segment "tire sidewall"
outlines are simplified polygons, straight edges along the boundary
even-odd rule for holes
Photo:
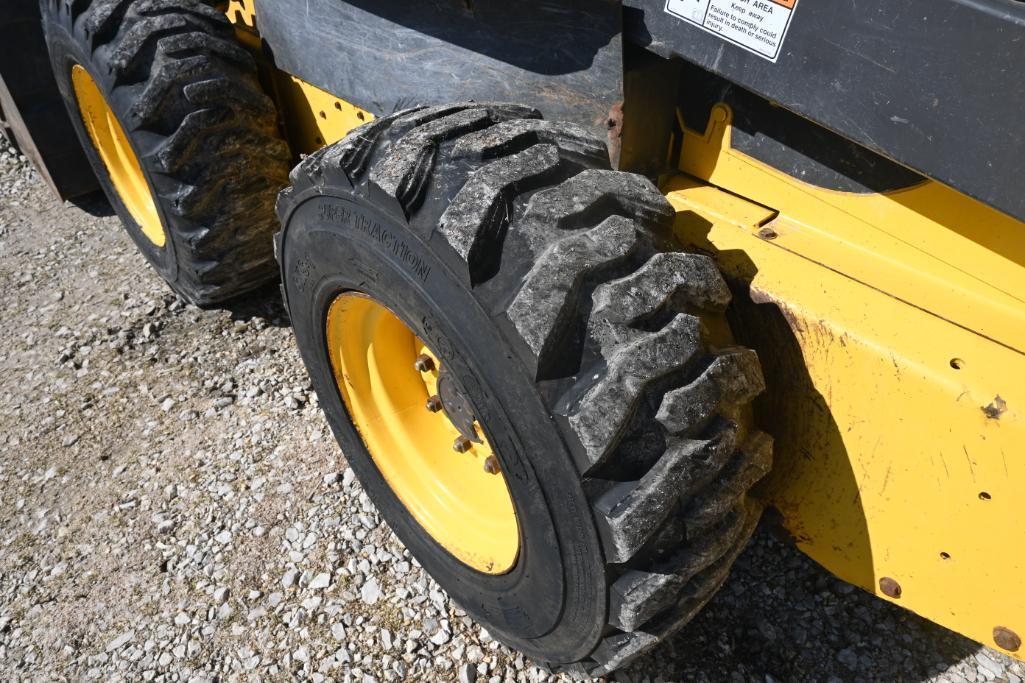
[[[157,190],[144,151],[140,149],[141,135],[130,122],[129,115],[133,98],[129,87],[115,88],[104,60],[105,48],[90,52],[86,46],[88,40],[79,35],[65,14],[59,9],[49,8],[48,3],[43,3],[43,26],[53,71],[66,108],[81,145],[102,189],[133,241],[146,259],[172,287],[178,278],[178,263],[173,230],[167,229],[170,223],[161,195]],[[165,236],[164,246],[157,246],[143,232],[119,196],[83,122],[71,78],[71,68],[77,64],[85,68],[97,84],[118,120],[139,163],[155,205]]]
[[[349,462],[387,522],[433,578],[475,618],[488,624],[497,637],[538,659],[551,662],[576,661],[592,650],[600,637],[606,614],[606,588],[599,540],[579,478],[555,424],[498,328],[469,292],[422,240],[397,219],[375,209],[359,197],[343,190],[301,201],[285,221],[281,258],[285,290],[297,342],[330,425]],[[498,456],[516,507],[521,535],[521,554],[512,572],[497,576],[482,574],[462,564],[435,542],[414,520],[381,475],[348,416],[335,381],[325,342],[326,312],[335,296],[345,290],[362,290],[390,308],[439,355],[443,364],[455,370]]]

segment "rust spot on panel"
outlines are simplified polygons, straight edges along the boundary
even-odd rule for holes
[[[1005,413],[1007,409],[1005,400],[998,395],[997,395],[990,404],[982,408],[987,417],[991,419],[999,419]]]
[[[902,589],[899,583],[891,577],[884,577],[879,580],[879,587],[883,594],[894,599],[899,599],[902,594]]]
[[[624,103],[620,101],[613,105],[609,111],[605,124],[607,129],[607,138],[610,155],[612,159],[618,160],[621,152],[624,117]]]
[[[782,512],[774,507],[767,507],[763,513],[762,522],[765,529],[779,541],[784,544],[793,547],[797,547],[800,542],[810,543],[811,539],[806,536],[802,537],[800,533],[793,529],[788,529],[785,525],[785,518]]]
[[[1001,626],[996,626],[993,630],[993,638],[995,643],[1002,649],[1012,652],[1018,651],[1022,643],[1021,639],[1015,632],[1008,628]]]

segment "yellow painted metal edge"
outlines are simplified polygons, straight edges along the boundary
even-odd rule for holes
[[[818,262],[946,320],[1022,352],[1025,348],[1025,225],[932,180],[889,194],[858,194],[824,190],[795,179],[730,147],[732,113],[724,104],[713,108],[706,132],[685,131],[681,153],[680,170],[780,212],[771,228],[793,249]]]

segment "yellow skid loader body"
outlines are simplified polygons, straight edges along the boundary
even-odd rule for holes
[[[1025,225],[931,180],[888,194],[856,194],[824,190],[794,179],[730,147],[731,111],[722,104],[713,109],[707,131],[684,131],[678,174],[664,179],[664,189],[677,212],[676,231],[686,242],[715,256],[738,292],[733,322],[740,342],[758,349],[769,387],[755,409],[760,423],[770,425],[776,442],[776,465],[760,492],[778,511],[796,546],[839,577],[956,631],[1019,658],[1025,655],[1016,639],[1025,633],[1025,456]]]

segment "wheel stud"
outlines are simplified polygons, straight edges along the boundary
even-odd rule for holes
[[[433,359],[429,356],[425,354],[421,354],[415,359],[414,366],[416,370],[422,373],[431,372],[435,367]]]
[[[484,460],[484,469],[486,473],[494,475],[501,473],[501,468],[497,458],[493,455],[491,455]]]
[[[429,412],[436,413],[443,409],[443,405],[441,400],[439,396],[433,395],[427,399],[426,404],[426,408]]]
[[[470,450],[471,446],[471,442],[464,437],[460,436],[455,441],[453,445],[454,450],[459,453],[465,453]]]

